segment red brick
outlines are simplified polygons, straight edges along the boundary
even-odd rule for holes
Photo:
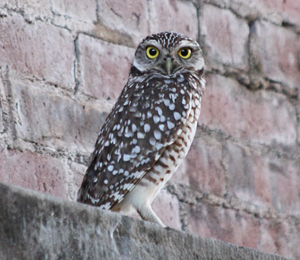
[[[182,183],[191,187],[191,189],[200,191],[204,193],[212,193],[216,195],[222,196],[225,192],[225,173],[222,167],[222,148],[221,144],[213,140],[209,140],[206,138],[200,137],[196,137],[187,156],[183,167],[182,172],[176,172],[172,180],[173,181],[178,183]]]
[[[117,31],[125,35],[129,35],[133,40],[133,42],[137,45],[144,37],[148,35],[149,31],[148,25],[149,23],[149,17],[148,13],[147,2],[142,0],[136,1],[132,0],[120,1],[115,1],[103,0],[99,5],[98,14],[100,23],[104,25],[111,33]]]
[[[74,44],[71,34],[66,30],[37,21],[30,24],[25,22],[24,18],[18,15],[14,15],[6,18],[1,18],[0,25],[0,55],[1,59],[0,64],[4,66],[8,65],[19,73],[23,73],[25,77],[36,78],[47,81],[65,88],[74,88]]]
[[[43,155],[39,155],[27,152],[23,152],[2,150],[0,153],[0,181],[3,182],[20,186],[42,192],[65,198],[67,198],[68,188],[67,167],[62,161],[62,160]]]
[[[197,204],[199,205],[188,206],[187,218],[189,224],[189,228],[192,232],[200,235],[206,237],[218,239],[238,245],[243,246],[254,248],[257,248],[261,235],[259,219],[254,218],[252,215],[247,214],[243,212],[238,212],[234,210],[230,209],[226,209],[218,206],[214,206],[203,203]]]
[[[12,95],[17,117],[15,126],[18,137],[31,142],[38,143],[60,149],[71,151],[92,152],[95,141],[106,116],[107,109],[104,104],[90,102],[86,104],[81,104],[70,98],[61,96],[59,93],[45,91],[40,85],[33,86],[33,84],[29,87],[18,82],[11,81],[12,87]]]
[[[207,55],[206,62],[208,67],[218,67],[222,64],[234,67],[238,69],[247,70],[248,68],[248,62],[247,45],[249,34],[249,28],[246,21],[238,18],[231,12],[228,10],[221,9],[211,5],[205,5],[201,11],[200,22],[200,31],[204,43],[203,47]]]
[[[256,22],[254,26],[254,31],[256,38],[260,41],[258,42],[259,48],[256,48],[260,51],[259,55],[261,60],[263,72],[265,76],[273,81],[284,83],[292,88],[297,88],[300,81],[300,70],[298,66],[298,55],[300,48],[300,42],[296,33],[293,33],[292,31],[285,28],[279,27],[266,22]]]
[[[216,130],[220,130],[229,135],[242,139],[267,144],[278,143],[280,144],[291,145],[295,144],[296,138],[296,127],[297,121],[294,108],[289,102],[287,98],[283,95],[272,92],[260,91],[253,92],[246,89],[233,80],[222,76],[214,75],[209,75],[206,77],[207,83],[206,91],[202,103],[202,110],[200,118],[200,123],[207,126],[211,129]]]
[[[148,1],[151,22],[149,24],[150,28],[150,32],[153,33],[164,31],[176,31],[184,34],[195,39],[195,41],[198,37],[198,24],[197,11],[195,7],[192,2],[184,1],[166,1],[154,0],[152,1]]]
[[[117,45],[90,37],[81,34],[78,39],[79,52],[80,58],[81,82],[79,89],[84,93],[93,97],[106,99],[108,98],[117,99],[127,81],[131,64],[134,56],[134,50],[127,47]]]
[[[181,226],[179,208],[179,202],[176,196],[170,194],[165,190],[163,189],[157,196],[154,201],[152,205],[153,210],[166,226],[177,229],[181,230]]]
[[[90,0],[84,0],[78,1],[66,0],[60,1],[62,0],[52,0],[51,3],[51,8],[54,13],[66,17],[71,17],[80,20],[90,22],[94,22],[97,20],[96,11],[97,7],[96,5],[96,1]]]

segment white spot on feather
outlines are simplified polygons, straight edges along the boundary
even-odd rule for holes
[[[174,115],[174,119],[178,121],[179,119],[180,121],[181,116],[179,115],[181,114],[175,111],[173,115]]]
[[[154,130],[154,136],[156,140],[160,140],[161,138],[161,132],[157,130]]]
[[[173,129],[175,127],[174,123],[170,122],[172,121],[167,121],[167,125],[169,129]]]

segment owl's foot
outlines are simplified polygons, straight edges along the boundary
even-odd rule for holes
[[[138,214],[140,215],[143,220],[156,223],[162,226],[162,227],[166,227],[162,222],[157,216],[153,210],[152,209],[150,205],[147,205],[140,209],[137,209]]]

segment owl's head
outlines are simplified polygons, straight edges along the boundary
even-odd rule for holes
[[[140,43],[136,51],[134,60],[132,66],[132,70],[136,70],[140,73],[154,73],[169,76],[175,75],[182,72],[193,72],[197,74],[203,74],[204,68],[204,61],[201,48],[197,42],[182,34],[171,32],[163,32],[148,36]]]

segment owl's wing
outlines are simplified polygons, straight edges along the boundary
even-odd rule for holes
[[[174,142],[181,133],[190,109],[190,98],[189,85],[169,80],[160,80],[153,78],[145,82],[137,82],[127,85],[124,89],[102,128],[96,143],[92,161],[88,168],[80,190],[78,194],[78,201],[85,203],[99,206],[104,209],[110,209],[117,203],[123,200],[127,193],[133,189],[143,177],[154,165],[167,147]]]

